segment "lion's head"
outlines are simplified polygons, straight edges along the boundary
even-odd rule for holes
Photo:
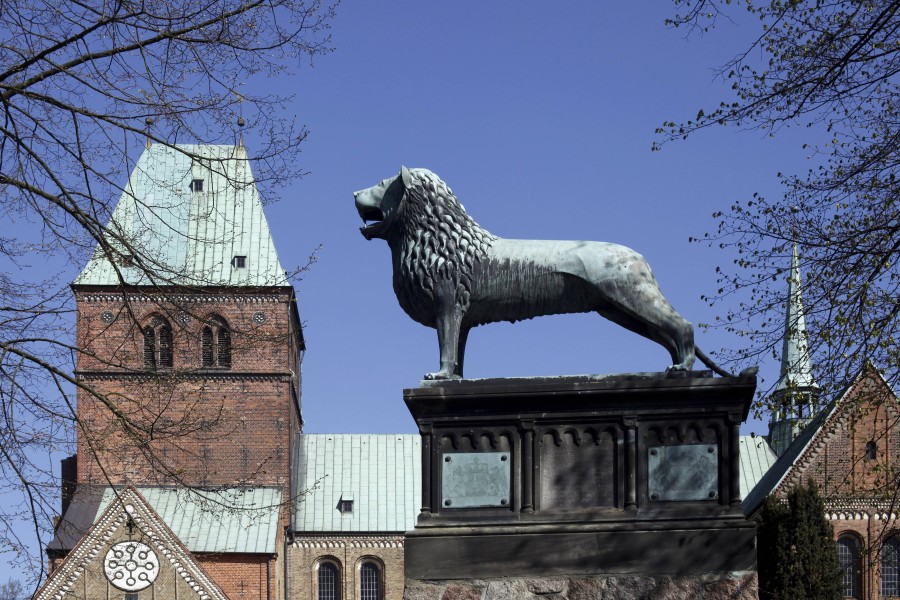
[[[367,239],[383,238],[400,253],[400,263],[410,277],[424,289],[431,290],[435,278],[452,279],[468,290],[474,264],[483,258],[495,237],[476,223],[468,214],[447,185],[435,174],[427,169],[402,167],[401,173],[374,186],[354,193],[358,213],[366,224],[359,230]]]
[[[366,225],[360,228],[362,234],[368,241],[375,237],[385,238],[391,229],[402,202],[405,191],[404,185],[400,175],[384,180],[372,187],[354,193],[355,203],[359,214]]]

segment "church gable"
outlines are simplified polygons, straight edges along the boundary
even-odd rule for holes
[[[118,500],[110,504],[86,535],[72,550],[34,597],[35,600],[59,600],[67,599],[90,600],[115,598],[145,600],[169,599],[228,600],[224,594],[135,488],[129,486],[120,492]]]
[[[897,398],[881,375],[872,366],[866,366],[848,389],[833,405],[827,417],[811,432],[811,436],[801,436],[794,442],[804,445],[773,491],[781,496],[789,490],[807,480],[815,481],[824,497],[834,500],[851,497],[877,498],[886,492],[886,484],[900,459],[900,431],[896,426],[900,417]]]

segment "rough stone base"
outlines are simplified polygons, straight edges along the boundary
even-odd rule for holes
[[[758,600],[758,575],[754,572],[737,572],[728,574],[715,574],[684,576],[604,576],[569,578],[523,578],[434,581],[407,580],[404,593],[404,600]]]

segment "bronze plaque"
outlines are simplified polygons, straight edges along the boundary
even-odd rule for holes
[[[508,507],[510,500],[510,485],[511,473],[509,452],[474,452],[472,453],[447,453],[442,456],[441,487],[443,509],[482,507]]]
[[[687,444],[683,445],[650,447],[648,459],[648,478],[649,496],[651,501],[691,501],[716,499],[718,495],[718,447],[713,444]]]

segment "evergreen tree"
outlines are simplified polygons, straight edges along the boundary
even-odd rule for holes
[[[788,494],[786,502],[771,496],[766,500],[760,513],[758,528],[758,559],[760,600],[841,600],[842,596],[842,579],[831,524],[826,520],[824,504],[814,483],[810,482],[794,489]]]

